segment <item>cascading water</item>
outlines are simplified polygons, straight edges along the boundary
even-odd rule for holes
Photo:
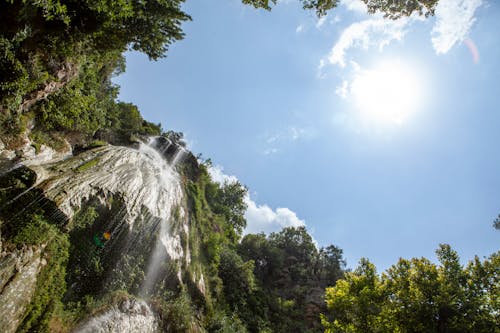
[[[152,310],[150,308],[144,301],[132,300],[127,300],[119,304],[114,306],[109,310],[104,313],[92,318],[74,330],[75,333],[104,333],[117,332],[115,333],[131,332],[152,333],[159,332],[159,326],[158,321]]]
[[[89,150],[63,160],[52,163],[43,162],[28,165],[36,174],[36,182],[28,189],[12,200],[16,200],[34,190],[40,192],[38,199],[54,203],[57,208],[53,213],[61,215],[63,221],[73,216],[91,203],[100,203],[101,207],[109,206],[108,212],[114,211],[114,215],[109,217],[109,221],[100,220],[98,228],[106,228],[106,240],[95,244],[102,255],[101,260],[116,259],[115,268],[116,275],[126,276],[127,259],[133,261],[139,253],[144,261],[142,268],[144,275],[142,283],[135,289],[126,289],[145,299],[153,295],[158,282],[165,278],[165,263],[170,262],[177,270],[177,278],[181,281],[181,261],[190,262],[188,247],[183,248],[180,233],[188,234],[189,230],[186,215],[183,206],[183,193],[180,178],[175,169],[176,164],[182,161],[186,152],[184,148],[163,137],[152,138],[148,143],[140,143],[136,149],[109,145]],[[77,332],[138,332],[138,327],[143,326],[142,332],[157,332],[157,319],[145,301],[129,299],[129,303],[115,304],[110,309],[98,316],[90,319],[78,326]],[[123,283],[120,278],[109,274],[98,287],[110,286],[112,290],[122,289]],[[111,203],[118,200],[120,209],[116,211],[111,210]],[[86,280],[83,276],[78,283],[85,286]],[[68,288],[69,294],[74,284]],[[66,227],[71,230],[69,223]]]
[[[158,239],[150,257],[144,281],[139,291],[139,296],[144,297],[150,295],[159,276],[161,264],[167,259],[166,254],[173,260],[181,259],[183,255],[183,251],[179,234],[172,236],[170,228],[171,226],[170,220],[173,218],[172,213],[173,206],[178,208],[179,218],[184,219],[184,212],[182,208],[179,204],[179,199],[174,202],[170,202],[170,206],[167,214],[161,218]],[[158,180],[160,181],[162,189],[170,189],[179,187],[178,179],[174,177],[175,179],[175,186],[171,175],[177,163],[181,160],[184,149],[177,149],[169,164],[163,154],[167,153],[168,148],[174,146],[169,140],[163,149],[159,138],[151,138],[148,145],[142,144],[138,149],[146,156],[152,159],[159,168]],[[179,280],[181,280],[180,269],[178,273]]]
[[[159,141],[163,138],[152,138],[148,144],[140,144],[138,150],[127,148],[120,151],[120,155],[124,153],[134,155],[136,170],[122,169],[118,163],[113,164],[119,169],[112,172],[105,172],[100,175],[100,183],[120,182],[120,189],[127,188],[131,190],[127,193],[122,193],[127,204],[132,229],[134,220],[140,215],[139,206],[146,206],[150,212],[150,216],[143,223],[151,227],[146,230],[155,241],[146,266],[144,279],[137,293],[139,297],[146,298],[154,294],[156,284],[162,277],[163,264],[168,260],[179,261],[185,257],[179,234],[173,235],[171,231],[174,208],[176,212],[176,218],[185,221],[185,214],[181,204],[182,196],[182,191],[178,175],[175,170],[175,164],[182,159],[183,149],[177,149],[168,163],[166,152],[172,144],[163,145]],[[148,305],[142,301],[132,301],[132,303],[112,308],[103,314],[88,321],[79,328],[76,332],[134,332],[142,325],[141,332],[157,332],[157,321]],[[177,266],[177,276],[181,281],[180,262]],[[184,232],[189,232],[185,222],[182,227]],[[104,180],[110,176],[109,182]],[[101,159],[107,157],[100,155]]]

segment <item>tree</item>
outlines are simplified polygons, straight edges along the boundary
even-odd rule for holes
[[[229,227],[235,232],[238,239],[240,238],[246,225],[246,220],[244,216],[247,206],[245,199],[248,192],[247,188],[238,181],[232,182],[226,181],[222,184],[214,182],[207,184],[205,191],[206,199],[214,213],[223,215]]]
[[[338,279],[342,277],[346,266],[346,262],[343,258],[343,250],[338,247],[334,245],[330,245],[325,248],[321,248],[318,254],[318,263],[317,267],[318,271],[319,279],[327,286],[334,284]]]
[[[494,228],[497,228],[495,229],[500,230],[500,215],[494,220],[493,224]]]
[[[331,320],[326,316],[322,314],[322,322],[325,327],[325,333],[345,332],[356,333],[386,332],[381,321],[381,315],[384,297],[384,291],[380,277],[377,274],[375,266],[366,259],[364,257],[355,271],[346,273],[345,278],[337,281],[335,287],[327,288],[325,298]]]
[[[244,262],[240,256],[233,250],[226,248],[221,251],[220,258],[220,262],[218,272],[219,276],[223,282],[223,289],[226,302],[230,305],[231,310],[244,307],[250,295],[255,288],[255,284],[253,272],[254,262],[251,260]]]
[[[397,19],[405,16],[409,16],[415,13],[427,17],[434,14],[435,6],[439,0],[362,0],[367,6],[369,13],[375,13],[379,12],[384,13],[384,16],[391,19]],[[327,14],[328,11],[338,6],[340,0],[301,0],[304,9],[314,10],[319,17]],[[269,11],[277,2],[277,0],[242,0],[243,3],[252,5],[256,8],[263,8]]]
[[[384,14],[384,17],[392,19],[398,19],[404,16],[409,16],[415,13],[419,15],[427,17],[433,15],[435,11],[435,8],[439,0],[370,0],[362,0],[367,6],[369,14],[373,14],[379,12]]]
[[[326,296],[329,317],[323,315],[323,324],[328,332],[349,332],[353,333],[388,332],[429,333],[464,332],[500,332],[500,305],[499,300],[500,280],[499,275],[500,271],[499,253],[493,255],[482,263],[477,257],[465,268],[461,266],[457,253],[448,245],[441,245],[436,252],[439,260],[439,266],[424,258],[402,259],[379,277],[373,265],[363,260],[353,273],[347,273],[345,278],[337,281],[335,286],[327,289]]]

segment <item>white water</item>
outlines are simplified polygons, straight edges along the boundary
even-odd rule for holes
[[[106,204],[111,196],[118,196],[124,201],[125,221],[132,230],[136,221],[141,218],[144,223],[152,222],[149,230],[159,232],[157,240],[149,259],[145,279],[139,293],[143,296],[150,295],[157,280],[163,262],[169,259],[176,260],[178,267],[178,276],[180,280],[181,259],[190,262],[189,252],[185,254],[182,247],[180,233],[189,233],[186,215],[182,205],[183,192],[179,176],[174,165],[184,158],[186,151],[179,146],[169,164],[162,154],[151,147],[155,139],[149,144],[140,144],[139,149],[125,147],[107,146],[87,151],[65,160],[51,163],[41,160],[39,164],[29,165],[37,174],[37,183],[32,187],[42,189],[46,197],[55,202],[60,210],[70,218],[88,199],[96,197]],[[105,313],[92,318],[77,329],[78,332],[158,332],[158,319],[144,301],[129,301],[113,307]],[[171,225],[174,208],[179,208],[180,228],[172,234]],[[151,216],[151,220],[143,220],[145,207]],[[160,221],[158,230],[156,225]]]
[[[158,321],[152,310],[149,307],[144,301],[134,300],[127,300],[118,306],[113,306],[111,309],[100,315],[93,317],[75,330],[74,333],[133,333],[137,332],[146,333],[152,333],[159,332],[159,328]]]
[[[45,195],[56,203],[61,211],[70,217],[78,210],[85,201],[92,197],[99,197],[103,203],[112,195],[120,195],[125,204],[126,214],[126,221],[132,229],[137,218],[144,217],[142,209],[147,208],[153,219],[160,219],[159,238],[161,244],[157,244],[150,258],[143,289],[147,292],[150,288],[150,284],[155,278],[160,263],[167,258],[160,254],[165,251],[172,260],[182,259],[185,255],[181,243],[180,234],[171,234],[171,224],[172,212],[175,207],[180,207],[181,219],[183,224],[181,230],[188,232],[188,226],[181,207],[183,193],[178,173],[176,172],[174,162],[182,159],[183,149],[174,157],[171,164],[156,150],[151,147],[155,139],[151,139],[150,144],[140,144],[139,149],[125,147],[107,146],[85,152],[67,160],[53,164],[38,166],[30,166],[38,173],[37,187],[43,189]],[[153,221],[145,221],[151,222],[153,230]],[[95,161],[94,165],[89,164]]]
[[[180,203],[182,195],[182,191],[178,175],[172,166],[167,163],[157,151],[145,144],[141,144],[139,150],[125,147],[108,146],[85,152],[77,156],[59,163],[32,167],[36,171],[39,178],[38,187],[43,189],[47,197],[55,201],[60,209],[70,218],[83,202],[93,196],[106,197],[112,194],[120,194],[125,202],[127,212],[127,221],[131,225],[140,214],[143,206],[147,208],[152,216],[163,219],[169,219],[173,207]],[[96,164],[88,167],[92,163]]]

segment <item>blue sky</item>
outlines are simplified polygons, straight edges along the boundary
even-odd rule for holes
[[[144,55],[127,53],[127,72],[114,80],[121,85],[120,99],[136,103],[147,120],[162,123],[164,128],[184,132],[193,151],[211,159],[217,165],[215,177],[233,175],[250,188],[248,218],[249,230],[277,231],[283,226],[306,224],[320,246],[335,244],[343,248],[349,266],[353,268],[361,257],[367,257],[383,270],[402,257],[427,257],[435,260],[434,251],[440,243],[449,243],[458,251],[464,261],[499,250],[500,233],[492,228],[492,221],[500,212],[500,89],[498,84],[500,51],[500,4],[491,0],[442,0],[435,18],[424,20],[412,18],[394,22],[365,14],[358,0],[346,0],[321,21],[294,1],[282,1],[270,13],[244,6],[236,0],[188,0],[184,8],[194,20],[184,25],[185,39],[172,45],[166,59],[150,63]]]

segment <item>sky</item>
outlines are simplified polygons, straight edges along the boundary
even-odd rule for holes
[[[360,0],[345,0],[325,17],[318,19],[313,12],[303,10],[297,0],[282,1],[270,12],[242,5],[238,0],[188,0],[183,9],[194,19],[183,25],[185,39],[172,45],[166,58],[153,63],[139,53],[127,53],[127,72],[114,79],[121,87],[120,99],[138,105],[145,119],[184,133],[191,151],[213,161],[212,175],[216,180],[237,179],[248,187],[247,232],[273,232],[287,226],[305,225],[319,246],[334,244],[342,248],[349,267],[354,268],[361,257],[367,257],[382,271],[401,258],[424,257],[436,261],[434,252],[440,243],[451,244],[465,263],[476,255],[483,257],[499,250],[500,234],[491,225],[500,212],[500,87],[497,80],[500,75],[500,3],[492,0],[441,0],[433,18],[411,17],[396,21],[385,20],[381,15],[368,15]]]

